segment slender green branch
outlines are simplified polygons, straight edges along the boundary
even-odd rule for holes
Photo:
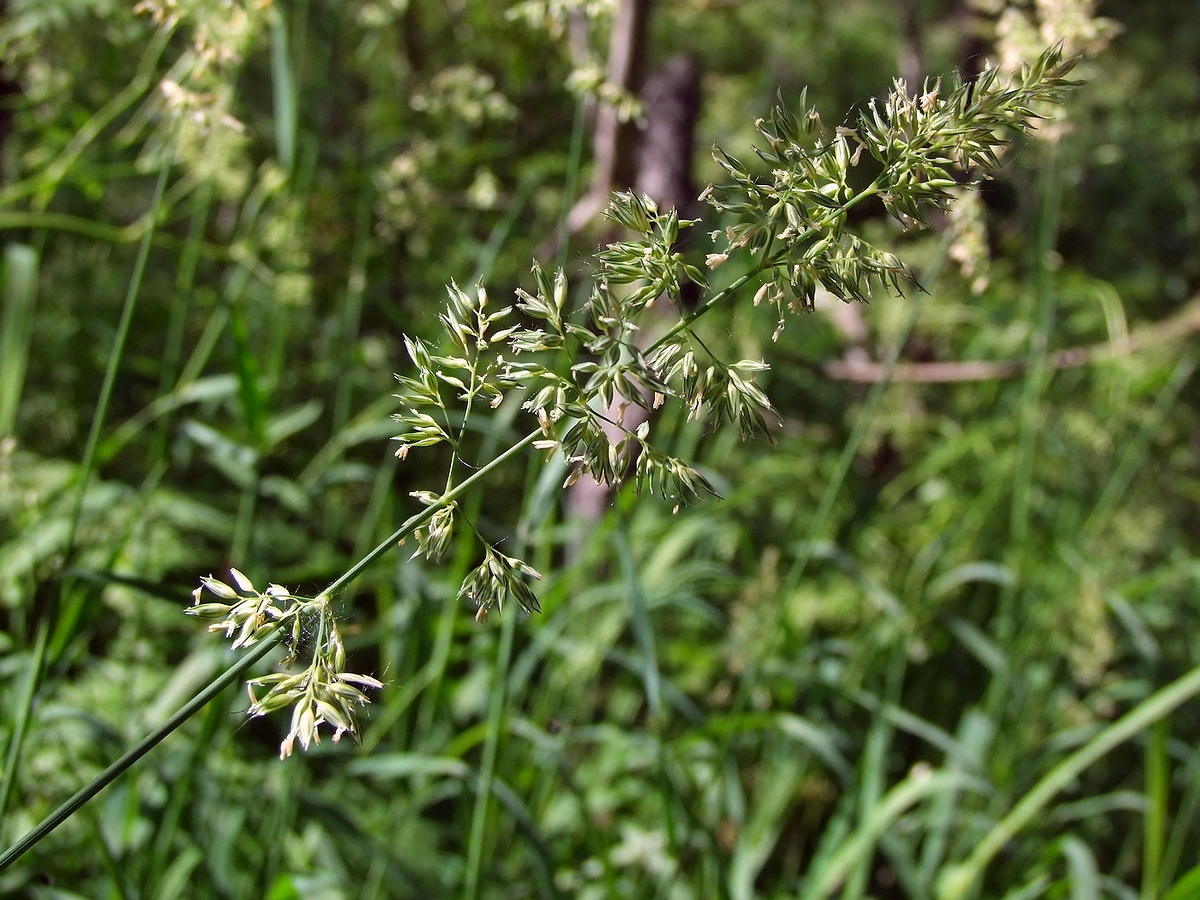
[[[843,216],[863,201],[883,193],[884,175],[880,174],[872,184],[844,202],[836,211],[837,216]]]
[[[667,331],[652,343],[645,352],[647,356],[666,344],[679,333],[690,329],[693,323],[734,295],[747,284],[775,265],[764,254],[762,259],[752,268],[726,287],[716,293],[702,303],[694,310],[684,316]]]
[[[515,629],[515,617],[509,616],[503,620],[492,680],[492,688],[489,699],[483,753],[468,842],[465,881],[463,895],[466,900],[475,900],[478,896],[484,856],[487,823],[503,721],[508,684],[507,674],[510,668]]]
[[[277,625],[267,627],[246,655],[231,666],[179,710],[64,803],[42,822],[0,855],[0,871],[8,867],[195,714],[227,687],[235,683],[256,663],[283,640],[283,632]],[[431,505],[409,518],[391,535],[328,586],[321,596],[332,597],[343,589],[368,567],[443,508],[487,477],[497,468],[529,447],[541,433],[535,430],[515,443]]]
[[[406,520],[398,529],[331,584],[323,593],[332,597],[400,541],[426,522],[438,511],[448,506],[472,487],[489,476],[493,470],[522,452],[541,436],[540,429],[531,432],[444,494],[435,502]]]
[[[74,551],[74,542],[81,518],[83,504],[94,465],[96,448],[114,388],[117,371],[124,354],[124,350],[147,262],[157,219],[152,214],[142,239],[120,318],[113,346],[109,354],[96,409],[89,432],[81,468],[80,480],[72,506],[66,543],[65,555],[68,562]],[[152,210],[157,209],[165,190],[170,165],[164,164],[160,171],[151,205]]]
[[[108,362],[88,438],[68,522],[64,558],[69,562],[74,550],[75,539],[81,519],[84,500],[95,461],[100,432],[114,387],[117,369],[122,358],[151,245],[156,219],[152,214],[142,240],[134,270],[130,280],[113,347],[109,353]],[[29,721],[33,702],[48,660],[65,637],[56,633],[60,625],[66,587],[61,581],[42,615],[26,682],[20,696],[21,706],[16,716],[16,726],[10,736],[5,765],[5,784],[0,793],[0,815],[6,806],[16,774],[16,766]],[[169,168],[165,163],[160,171],[151,208],[156,209],[165,189]]]
[[[471,381],[467,395],[462,424],[457,437],[451,444],[451,458],[447,466],[447,472],[444,493],[450,491],[453,487],[453,480],[455,472],[461,461],[460,451],[465,439],[475,397],[474,392],[477,386],[477,372],[473,368],[470,374]],[[446,421],[449,427],[448,417]]]
[[[198,712],[225,689],[236,682],[256,663],[278,644],[281,634],[277,631],[257,645],[248,653],[220,675],[172,716],[135,745],[57,809],[49,816],[0,855],[0,871],[6,869],[150,751],[165,738]]]
[[[126,226],[119,226],[58,212],[0,211],[0,231],[24,229],[41,229],[74,233],[112,244],[130,244],[141,240],[148,229],[154,231],[148,219],[143,217]],[[199,253],[203,257],[221,262],[240,263],[250,268],[257,279],[266,283],[271,281],[272,273],[269,267],[242,243],[226,247],[202,241],[197,241],[162,232],[154,232],[152,240],[154,246]]]

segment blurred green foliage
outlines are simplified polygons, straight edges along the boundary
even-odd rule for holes
[[[853,346],[822,307],[771,342],[774,318],[713,312],[712,347],[772,363],[761,382],[784,419],[771,446],[678,420],[658,424],[725,497],[683,509],[623,491],[603,520],[581,525],[562,510],[562,471],[509,468],[485,493],[460,500],[489,539],[522,551],[541,572],[540,613],[475,620],[456,595],[475,552],[462,540],[438,567],[397,551],[367,571],[341,599],[352,666],[384,681],[357,749],[342,742],[276,761],[283,722],[245,719],[241,693],[217,701],[0,878],[0,894],[36,897],[931,897],[1037,783],[1119,718],[1198,665],[1200,457],[1194,329],[1166,333],[1200,291],[1200,28],[1186,3],[1112,1],[1099,7],[1120,29],[1086,69],[1058,139],[1021,141],[982,193],[984,268],[960,271],[947,257],[947,230],[900,236],[869,211],[861,224],[904,251],[928,292],[857,306],[866,334]],[[0,709],[19,710],[26,685],[36,685],[28,724],[0,715],[9,758],[0,839],[7,846],[225,667],[224,650],[181,614],[199,577],[237,566],[255,580],[315,593],[419,507],[408,495],[438,479],[437,461],[392,456],[394,374],[406,365],[401,334],[436,340],[445,283],[485,280],[496,298],[527,282],[529,259],[550,244],[587,171],[576,151],[586,120],[565,8],[590,27],[587,59],[603,57],[610,3],[530,3],[520,16],[486,0],[92,2],[7,0],[2,21],[0,256]],[[968,49],[998,54],[998,23],[1035,3],[663,0],[651,19],[651,64],[690,51],[705,70],[701,178],[720,178],[704,147],[747,148],[777,92],[794,101],[803,87],[828,124],[886,88],[916,45],[927,72],[950,72]],[[1159,897],[1200,865],[1200,721],[1191,702],[1120,744],[1063,786],[985,871],[977,897]],[[143,238],[155,226],[113,392],[88,465],[87,442]],[[905,366],[934,362],[1013,362],[980,381],[922,383],[901,378]],[[835,379],[826,364],[857,355],[901,360],[892,383]],[[521,433],[502,410],[479,444],[498,452]],[[559,253],[582,278],[591,238],[581,235]],[[30,682],[40,627],[53,608],[42,672]],[[1133,351],[1061,356],[1136,335]],[[1044,18],[1073,4],[1036,3]]]

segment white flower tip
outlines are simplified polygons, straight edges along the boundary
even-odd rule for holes
[[[231,567],[229,571],[233,580],[241,590],[251,593],[255,593],[255,590],[250,580],[241,572],[238,569]]]

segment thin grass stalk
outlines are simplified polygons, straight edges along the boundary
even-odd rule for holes
[[[78,528],[81,520],[84,499],[95,462],[96,449],[114,389],[117,372],[122,359],[146,266],[154,232],[157,224],[157,216],[152,212],[144,232],[119,321],[113,346],[110,350],[95,413],[93,417],[80,467],[79,481],[72,506],[63,558],[69,563],[73,555]],[[169,164],[164,164],[160,170],[150,209],[156,212],[164,192],[169,172]]]
[[[485,282],[489,280],[506,241],[513,231],[532,194],[538,185],[539,179],[525,178],[517,187],[510,199],[501,218],[490,231],[487,241],[479,253],[471,283]]]
[[[0,231],[27,229],[68,232],[90,238],[98,242],[117,245],[139,243],[145,234],[148,224],[144,217],[125,226],[114,225],[64,213],[48,212],[6,211],[0,209]],[[202,242],[200,246],[203,258],[220,262],[246,265],[259,280],[269,281],[273,273],[253,252],[240,245],[229,246]],[[188,240],[166,232],[155,232],[152,242],[156,248],[178,251],[185,250]]]
[[[96,447],[114,387],[116,374],[129,332],[157,218],[152,214],[144,234],[126,296],[113,347],[110,352],[97,406],[89,433],[70,516],[64,550],[64,568],[70,563],[82,514],[83,502],[95,461]],[[74,616],[61,617],[67,584],[61,579],[57,592],[53,593],[39,623],[27,679],[20,694],[5,762],[5,777],[0,792],[0,819],[10,796],[23,743],[28,730],[32,706],[48,659],[70,636],[59,634],[59,627],[64,620],[73,620]],[[170,167],[164,164],[161,169],[150,209],[156,211],[163,195]]]
[[[540,429],[534,429],[461,482],[443,494],[437,502],[425,507],[402,524],[400,528],[331,584],[323,593],[332,597],[384,554],[395,547],[398,541],[407,536],[427,521],[438,511],[451,503],[492,474],[494,470],[523,452],[543,435]]]
[[[500,638],[492,681],[481,764],[468,841],[464,893],[465,900],[476,900],[480,889],[485,845],[488,839],[488,822],[501,740],[506,731],[504,723],[510,696],[509,690],[516,616],[511,614],[502,617]],[[485,456],[507,430],[509,419],[516,411],[515,405],[509,412],[498,417],[485,435],[483,452]],[[514,539],[517,556],[523,555],[529,510],[527,501]],[[476,521],[480,509],[478,505],[469,515],[469,521]],[[528,497],[534,494],[527,483],[524,496]],[[438,671],[436,683],[440,684],[443,672]],[[476,503],[482,505],[482,497],[476,497]]]
[[[229,552],[231,560],[247,560],[251,559],[254,530],[253,526],[261,484],[256,458],[254,468],[249,478],[239,491],[237,512]]]
[[[802,578],[818,547],[818,540],[828,522],[859,448],[873,422],[875,414],[890,383],[890,379],[909,336],[919,320],[924,304],[922,292],[910,305],[908,317],[889,349],[884,360],[882,377],[873,384],[861,409],[855,417],[854,426],[840,453],[833,477],[827,482],[796,559],[788,573],[787,583],[796,584]],[[950,247],[951,237],[948,233],[940,243],[926,276],[929,285],[936,283]],[[777,631],[783,626],[784,608],[782,604],[776,604],[768,631]],[[743,712],[755,675],[752,667],[741,695],[742,704],[734,708],[739,712]]]
[[[655,643],[655,635],[645,596],[637,577],[637,567],[628,535],[628,523],[623,516],[615,532],[617,551],[630,609],[629,621],[641,659],[640,674],[651,719],[655,731],[661,733],[663,711],[662,706],[661,676]]]
[[[1023,602],[1029,595],[1031,572],[1021,570],[1020,563],[1030,546],[1029,529],[1030,508],[1038,434],[1043,426],[1039,419],[1042,399],[1050,377],[1049,346],[1056,306],[1053,278],[1048,259],[1057,242],[1061,187],[1056,154],[1053,147],[1047,147],[1045,160],[1039,170],[1037,213],[1032,225],[1028,281],[1032,294],[1034,328],[1027,349],[1025,371],[1018,411],[1020,425],[1011,493],[1008,550],[1017,578],[1001,589],[993,626],[996,644],[1010,648],[1017,664],[993,675],[983,702],[992,721],[1002,721],[1010,714],[1020,721],[1026,708],[1036,704],[1026,692],[1018,693],[1012,690],[1014,673],[1020,672],[1021,620],[1026,611]],[[1009,768],[1018,743],[1001,742],[996,749],[998,756],[993,765]]]
[[[31,714],[45,659],[50,630],[50,621],[45,616],[38,622],[29,663],[22,668],[19,686],[15,694],[16,703],[12,715],[12,729],[9,738],[3,773],[0,779],[0,821],[2,821],[11,795],[25,737],[27,733]]]
[[[1039,421],[1040,403],[1050,376],[1049,345],[1056,307],[1053,278],[1048,259],[1057,242],[1060,199],[1060,184],[1056,156],[1050,146],[1038,180],[1038,213],[1034,223],[1030,262],[1034,309],[1034,329],[1027,348],[1025,371],[1019,408],[1020,428],[1010,507],[1010,550],[1020,555],[1027,545],[1029,537],[1030,500],[1038,434],[1042,426]],[[1017,630],[1018,593],[1021,589],[1019,580],[1003,595],[997,620],[999,639],[1002,643]]]
[[[204,233],[213,196],[212,182],[205,182],[201,189],[198,202],[192,213],[176,276],[169,320],[163,348],[163,362],[159,375],[159,397],[166,396],[178,388],[179,367],[182,357],[185,329]],[[155,435],[151,458],[162,459],[166,454],[170,431],[170,417],[163,417]]]
[[[960,792],[949,791],[937,798],[931,806],[930,818],[932,823],[923,837],[919,865],[919,880],[924,896],[931,896],[936,875],[953,851],[954,846],[960,839],[956,813]],[[947,762],[956,772],[970,769],[972,760],[982,760],[993,735],[992,725],[984,721],[977,711],[969,710],[960,722],[956,735],[957,743],[963,752],[949,757]]]
[[[441,686],[448,669],[453,641],[454,624],[460,612],[457,591],[449,591],[444,598],[437,618],[433,649],[423,670],[426,674],[419,693],[420,703],[416,718],[417,733],[427,733],[432,729],[441,699]],[[476,539],[470,529],[461,530],[455,543],[455,555],[446,578],[450,584],[461,584],[476,552]],[[481,456],[486,457],[492,453],[518,411],[514,404],[502,409],[484,435],[480,450]],[[475,495],[464,509],[463,521],[477,522],[483,506],[483,495]],[[449,488],[454,463],[458,461],[455,453],[448,473],[447,488]]]
[[[433,726],[441,700],[441,688],[448,669],[453,641],[454,625],[459,613],[459,602],[457,592],[451,589],[444,596],[436,619],[432,624],[434,629],[433,644],[427,663],[423,666],[419,692],[411,695],[412,700],[420,699],[415,718],[417,733],[428,733]],[[448,580],[451,585],[461,582],[467,571],[474,548],[474,536],[462,532],[457,541],[455,558],[449,568]],[[466,510],[470,514],[478,514],[478,506]]]
[[[661,797],[664,829],[667,835],[668,849],[674,858],[678,858],[683,851],[676,814],[676,806],[686,809],[674,788],[668,772],[666,725],[662,700],[662,675],[657,652],[654,624],[651,617],[646,595],[638,577],[637,563],[629,537],[629,521],[627,516],[621,514],[614,532],[625,591],[629,604],[629,624],[634,636],[640,658],[638,667],[649,712],[648,732],[655,738],[656,783]]]
[[[297,90],[290,57],[287,24],[279,6],[273,6],[268,10],[271,44],[271,65],[276,144],[276,155],[284,171],[290,174],[295,162],[298,113]]]
[[[947,791],[959,790],[972,784],[972,780],[959,772],[940,771],[932,773],[914,773],[893,787],[883,795],[862,824],[839,848],[824,868],[800,894],[801,900],[817,900],[833,896],[853,868],[861,859],[870,857],[879,838],[901,815],[925,798],[937,796]]]
[[[0,316],[0,439],[15,433],[15,426],[32,336],[32,320],[37,297],[39,253],[27,244],[11,243],[4,248],[3,271],[3,312]]]
[[[367,279],[367,266],[371,245],[372,203],[374,192],[370,183],[365,177],[360,179],[346,287],[342,295],[339,330],[341,339],[339,369],[343,376],[337,379],[331,421],[331,433],[338,433],[349,421],[352,397],[353,379],[344,376],[352,370],[359,331]],[[366,168],[365,160],[360,160],[360,168]]]
[[[279,632],[272,632],[167,720],[105,770],[0,856],[0,872],[5,869],[52,831],[220,693],[223,689],[237,680],[280,642]],[[429,519],[439,510],[491,475],[495,469],[527,449],[542,434],[539,428],[526,435],[445,494],[438,502],[424,508],[404,522],[397,530],[330,584],[322,594],[333,597],[376,561]]]
[[[239,307],[251,274],[248,269],[239,266],[233,271],[225,290],[225,303],[228,313],[229,334],[232,342],[234,368],[238,381],[238,399],[247,441],[257,454],[262,454],[267,449],[266,432],[266,399],[262,388],[261,369],[253,351],[247,311]]]
[[[0,855],[0,872],[5,869],[70,817],[101,791],[136,763],[148,752],[229,686],[235,683],[256,663],[270,652],[280,640],[276,631],[263,640],[248,653],[222,673],[178,711],[119,758],[58,808],[41,823],[17,841]]]
[[[1067,862],[1067,878],[1059,881],[1069,882],[1072,900],[1090,900],[1101,897],[1099,872],[1095,857],[1090,848],[1075,834],[1067,834],[1058,842],[1060,851]]]
[[[1200,804],[1200,749],[1194,748],[1181,767],[1185,786],[1181,796],[1177,798],[1175,817],[1172,823],[1171,833],[1166,845],[1160,870],[1160,884],[1174,883],[1180,861],[1188,846],[1196,847],[1195,836],[1188,835]],[[1200,866],[1196,871],[1200,876]]]
[[[508,673],[512,652],[516,615],[502,616],[501,632],[492,682],[483,752],[468,842],[465,881],[463,892],[464,900],[478,900],[491,796],[499,744],[502,731],[507,693]]]
[[[764,734],[761,760],[757,763],[753,797],[748,809],[739,814],[737,841],[730,854],[727,877],[716,879],[720,896],[733,900],[753,900],[758,894],[755,884],[768,879],[764,871],[783,834],[788,822],[788,812],[805,777],[811,773],[812,754],[805,749],[798,750],[787,740],[778,735]],[[736,784],[743,775],[735,768],[725,774],[730,783]],[[787,879],[774,872],[775,884],[785,884]]]
[[[827,483],[796,560],[788,574],[787,583],[794,584],[803,576],[817,549],[817,541],[827,522],[859,448],[870,426],[909,335],[919,319],[923,305],[923,294],[912,302],[907,320],[889,349],[884,361],[883,376],[873,384],[862,409],[856,417],[854,427],[842,449],[834,475]],[[740,683],[731,708],[731,715],[736,716],[745,712],[751,701],[759,675],[757,668],[752,660]],[[950,246],[950,235],[941,241],[927,273],[927,282],[931,285],[936,283]],[[783,627],[783,604],[776,603],[767,632],[776,633]],[[731,733],[723,736],[721,752],[727,756],[731,753],[731,744],[735,735]],[[735,285],[739,286],[750,279],[744,275]]]
[[[221,337],[225,330],[228,318],[228,310],[222,306],[217,306],[213,311],[199,337],[195,342],[194,348],[177,380],[177,390],[193,384],[199,380]]]
[[[908,651],[902,638],[897,638],[892,648],[885,677],[884,692],[869,730],[863,755],[858,805],[858,820],[855,835],[868,827],[870,814],[876,809],[883,795],[888,773],[888,759],[894,729],[885,712],[889,705],[899,706],[902,691]],[[855,900],[866,895],[873,854],[873,845],[866,845],[856,864],[851,867],[847,875],[843,892],[844,900]]]
[[[904,836],[891,831],[886,831],[878,837],[879,850],[895,877],[895,884],[906,900],[930,900],[930,891],[927,880],[922,878],[918,868],[918,862],[911,846]],[[946,805],[947,798],[951,804],[957,792],[948,790],[929,801],[926,808]]]
[[[1169,734],[1169,720],[1164,717],[1152,725],[1147,735],[1146,745],[1143,753],[1146,808],[1143,818],[1143,839],[1141,895],[1142,900],[1155,900],[1160,894],[1160,890],[1165,842],[1166,823],[1169,817],[1168,789],[1170,780],[1167,753],[1167,745]]]
[[[947,870],[939,882],[937,897],[941,900],[956,900],[966,896],[976,886],[992,859],[1030,823],[1054,797],[1090,766],[1104,757],[1115,748],[1165,717],[1182,704],[1200,693],[1200,666],[1152,695],[1052,768],[977,844],[974,850],[965,861]]]
[[[232,341],[234,367],[237,376],[239,405],[246,434],[246,441],[254,451],[245,482],[240,485],[238,509],[229,551],[231,560],[245,560],[250,559],[254,519],[261,480],[260,466],[262,457],[267,451],[265,399],[259,365],[252,351],[245,311],[238,306],[251,273],[245,268],[240,266],[235,269],[226,288],[229,331]]]
[[[390,508],[395,474],[399,462],[393,453],[387,452],[384,459],[378,467],[372,489],[355,534],[353,557],[358,557],[367,551],[379,532],[385,508]],[[387,620],[386,611],[381,610],[381,619]]]
[[[296,347],[293,337],[297,329],[300,311],[290,303],[284,303],[272,298],[270,302],[259,304],[260,317],[266,324],[260,334],[265,334],[264,347],[260,353],[265,384],[277,387],[289,382],[295,363],[289,357]],[[300,155],[290,175],[286,190],[287,202],[295,203],[300,211],[294,227],[311,242],[311,223],[309,218],[308,201],[314,194],[313,186],[319,161],[319,150],[316,140],[306,141],[299,147]],[[312,270],[312,262],[304,264],[308,270]]]
[[[514,636],[514,615],[503,616],[500,639],[489,701],[483,752],[468,841],[464,897],[473,900],[478,896],[493,784],[506,702]],[[457,596],[451,592],[447,597],[439,622],[438,640],[441,651],[439,665],[433,670],[432,693],[424,696],[418,719],[420,729],[428,728],[446,668],[448,661],[453,621],[457,614]],[[485,447],[498,441],[501,432],[507,423],[503,414],[485,434]],[[472,509],[467,510],[468,521],[476,521],[482,507],[482,497],[477,497]],[[458,545],[463,571],[469,558],[461,555],[469,546],[465,532]],[[523,543],[518,536],[518,546]]]
[[[1049,376],[1049,345],[1056,306],[1052,277],[1047,258],[1056,244],[1059,198],[1056,158],[1051,153],[1039,172],[1039,212],[1034,226],[1033,257],[1034,330],[1027,349],[1023,391],[1020,404],[1020,435],[1010,515],[1010,542],[1015,551],[1024,547],[1028,539],[1030,497],[1037,437],[1041,425],[1038,420],[1039,403]]]
[[[693,310],[685,315],[663,334],[650,344],[645,353],[648,356],[678,334],[687,330],[700,318],[736,294],[744,287],[760,277],[765,272],[774,266],[769,256],[770,248],[766,247],[761,255],[760,260],[728,286],[720,290],[701,303]]]

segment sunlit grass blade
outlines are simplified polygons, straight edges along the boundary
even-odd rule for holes
[[[1159,900],[1189,900],[1200,895],[1200,865],[1198,865],[1173,884],[1169,890]]]
[[[271,43],[271,69],[273,81],[273,99],[275,118],[276,151],[281,167],[289,173],[292,169],[295,161],[298,124],[298,95],[293,73],[287,26],[284,19],[284,12],[278,7],[272,7],[269,12]]]
[[[38,253],[32,246],[19,243],[9,243],[4,249],[0,291],[3,297],[3,312],[0,316],[0,439],[13,433],[23,386],[30,345],[38,282]]]
[[[1156,692],[1057,764],[1025,794],[997,824],[987,832],[964,862],[944,871],[938,887],[938,897],[942,900],[955,900],[968,895],[981,878],[986,868],[998,852],[1036,817],[1064,787],[1090,766],[1105,756],[1115,747],[1151,726],[1200,692],[1200,668],[1197,668]]]
[[[1159,896],[1165,845],[1166,828],[1169,817],[1169,772],[1167,752],[1167,745],[1169,734],[1169,720],[1165,716],[1154,723],[1149,729],[1145,739],[1144,762],[1146,807],[1143,819],[1143,838],[1141,900],[1152,900]]]
[[[958,772],[921,770],[912,773],[883,794],[874,806],[866,811],[861,823],[840,842],[836,849],[820,868],[807,877],[799,896],[804,900],[814,900],[833,896],[852,869],[871,854],[881,834],[914,805],[928,798],[933,798],[946,791],[960,791],[964,789],[983,789],[978,780]]]

